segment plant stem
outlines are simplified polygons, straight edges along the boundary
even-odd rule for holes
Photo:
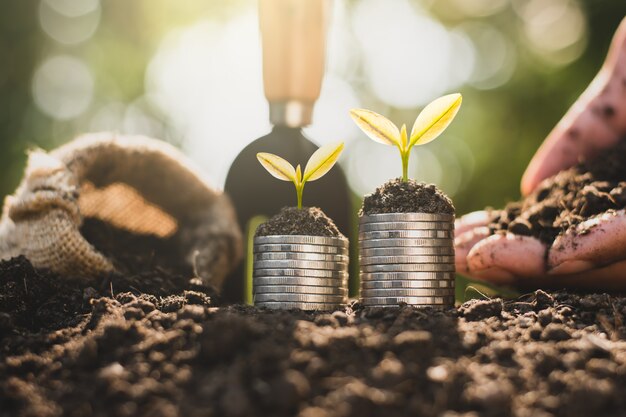
[[[403,153],[405,152],[401,153],[402,162],[403,176],[402,178],[404,183],[408,181],[408,165],[410,152]]]
[[[303,187],[304,189],[303,185],[301,186],[296,186],[297,195],[297,199],[298,209],[302,209],[302,203]]]

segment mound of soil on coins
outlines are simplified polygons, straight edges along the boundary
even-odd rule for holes
[[[258,227],[255,236],[288,235],[302,235],[332,237],[345,237],[340,232],[332,220],[320,209],[316,207],[304,207],[301,209],[294,207],[283,207],[280,212]]]
[[[494,233],[506,231],[519,235],[536,237],[548,244],[552,243],[558,235],[586,220],[604,212],[626,208],[626,140],[622,140],[615,148],[604,152],[591,161],[580,164],[543,181],[533,193],[521,201],[508,204],[503,211],[493,211],[494,218],[490,227]]]
[[[452,201],[440,190],[433,184],[419,183],[410,179],[405,183],[400,177],[387,182],[382,186],[376,189],[372,194],[366,195],[361,209],[359,215],[366,215],[388,213],[413,213],[446,214],[454,214],[455,210]]]
[[[301,311],[271,311],[242,306],[213,307],[208,295],[198,290],[159,296],[146,292],[111,292],[71,285],[50,274],[34,270],[25,258],[0,263],[0,416],[232,416],[437,416],[494,416],[525,415],[560,416],[621,416],[626,405],[624,370],[626,366],[626,298],[602,294],[576,295],[560,292],[550,294],[540,291],[516,300],[470,300],[457,309],[436,310],[405,307],[389,309],[365,309],[358,305],[330,313],[309,313]]]

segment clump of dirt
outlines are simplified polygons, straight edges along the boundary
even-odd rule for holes
[[[326,216],[322,210],[316,207],[304,207],[301,209],[294,207],[283,207],[280,212],[258,227],[255,236],[288,235],[302,235],[332,237],[344,237],[330,218]]]
[[[294,416],[466,416],[547,415],[556,416],[621,415],[626,406],[624,370],[626,366],[626,298],[599,294],[580,295],[538,292],[515,300],[471,300],[458,309],[364,308],[358,305],[331,313],[266,310],[240,306],[213,308],[204,294],[190,291],[165,297],[128,293],[98,296],[77,303],[84,308],[75,322],[60,321],[56,331],[8,330],[0,340],[0,416],[31,415],[50,417],[70,415],[95,416]],[[48,281],[22,258],[0,264],[2,283],[19,283],[25,271],[32,288]],[[39,307],[30,304],[18,314],[32,313]],[[21,291],[13,300],[27,296]]]
[[[440,190],[433,184],[419,183],[410,179],[404,183],[401,178],[397,178],[386,183],[382,186],[378,188],[371,194],[365,196],[363,204],[359,214],[366,215],[388,213],[411,213],[454,214],[455,210],[452,201]]]
[[[525,199],[508,204],[503,211],[493,211],[494,218],[490,227],[494,233],[507,231],[519,235],[536,237],[548,244],[552,243],[558,235],[588,219],[604,212],[626,208],[626,140],[623,140],[614,148],[604,152],[594,159],[580,164],[543,181],[537,189]]]

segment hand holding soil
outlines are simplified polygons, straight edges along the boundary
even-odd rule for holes
[[[532,287],[537,286],[624,289],[626,267],[626,168],[626,145],[622,139],[626,132],[626,18],[617,31],[604,65],[592,83],[553,130],[532,160],[522,180],[522,191],[527,197],[521,202],[511,204],[501,211],[481,211],[469,214],[458,220],[456,226],[456,265],[459,272],[497,283]]]

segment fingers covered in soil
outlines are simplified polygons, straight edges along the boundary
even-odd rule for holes
[[[491,231],[488,227],[484,226],[482,227],[476,227],[463,233],[456,237],[454,241],[455,249],[455,261],[456,271],[460,273],[469,273],[470,271],[468,263],[468,255],[474,246],[491,235]]]
[[[577,273],[586,271],[599,266],[603,266],[617,261],[626,260],[626,214],[624,210],[606,213],[585,221],[557,237],[550,250],[548,261],[551,274]]]
[[[498,233],[480,241],[472,247],[467,256],[467,264],[470,275],[503,284],[513,284],[517,278],[540,276],[545,275],[546,269],[545,261],[547,250],[547,245],[536,238],[525,236],[519,236],[509,233],[504,234]]]
[[[440,311],[407,307],[392,309],[350,309],[328,313],[259,310],[249,307],[212,308],[204,298],[194,295],[159,298],[128,293],[94,299],[81,323],[53,333],[27,332],[0,340],[0,415],[36,415],[205,416],[209,415],[240,416],[272,415],[329,416],[477,415],[482,416],[528,415],[581,416],[614,414],[625,407],[623,371],[626,367],[624,318],[626,299],[599,294],[580,296],[563,293],[549,294],[540,291],[517,300],[473,300],[456,309]]]

